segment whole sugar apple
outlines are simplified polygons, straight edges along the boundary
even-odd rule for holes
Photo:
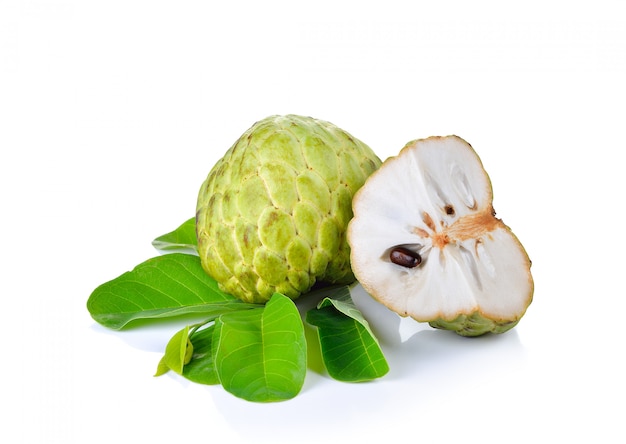
[[[350,252],[346,237],[347,226],[352,216],[352,197],[370,174],[380,166],[381,161],[367,145],[329,122],[295,115],[269,117],[256,123],[246,131],[215,165],[202,185],[197,200],[196,225],[199,254],[204,270],[217,281],[221,289],[247,302],[265,303],[276,291],[294,299],[310,290],[316,282],[333,283],[350,283],[355,280],[350,264]]]
[[[502,333],[516,325],[531,302],[534,288],[528,255],[517,238],[501,220],[495,217],[491,183],[477,154],[467,142],[455,135],[413,141],[406,145],[398,156],[387,159],[377,171],[370,176],[353,200],[354,218],[350,223],[348,234],[353,272],[366,291],[386,306],[403,316],[409,316],[437,328],[448,329],[465,336],[477,336],[489,332]]]

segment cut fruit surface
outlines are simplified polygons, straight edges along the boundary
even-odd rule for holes
[[[411,142],[404,147],[398,156],[387,159],[379,169],[370,176],[353,200],[354,217],[350,223],[348,232],[353,272],[365,290],[382,303],[399,314],[468,336],[479,335],[490,331],[499,333],[512,328],[524,314],[532,299],[533,287],[529,258],[520,242],[507,226],[495,216],[491,183],[477,154],[469,144],[457,136],[426,138]]]

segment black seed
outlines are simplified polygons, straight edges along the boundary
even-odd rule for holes
[[[455,211],[453,206],[451,205],[446,205],[444,208],[447,215],[451,215],[451,216],[455,214]]]
[[[416,252],[404,247],[398,246],[393,248],[390,252],[390,260],[395,264],[402,266],[406,268],[414,268],[421,264],[422,259],[420,255]]]

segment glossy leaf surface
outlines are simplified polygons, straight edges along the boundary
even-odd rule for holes
[[[193,382],[210,385],[219,384],[219,380],[215,368],[213,356],[214,355],[213,344],[213,336],[215,328],[215,323],[210,326],[194,332],[190,336],[190,340],[193,346],[193,353],[190,361],[183,367],[183,376]]]
[[[379,345],[367,322],[352,301],[348,294],[344,293],[332,298],[326,298],[319,303],[318,308],[307,312],[307,322],[317,327],[324,364],[330,376],[338,380],[350,382],[360,382],[379,378],[388,372],[389,366]]]
[[[306,372],[306,344],[302,319],[293,301],[276,292],[263,308],[224,314],[217,319],[213,345],[215,352],[215,366],[220,382],[227,391],[238,397],[254,402],[270,402],[290,399],[297,395],[302,387]]]
[[[174,253],[150,259],[116,278],[97,287],[90,296],[87,303],[87,307],[94,320],[111,329],[120,329],[133,320],[153,318],[165,318],[189,314],[209,315],[250,308],[256,305],[244,303],[232,296],[221,291],[214,279],[207,275],[202,268],[198,257],[179,253]]]
[[[152,241],[152,244],[156,249],[166,253],[171,253],[176,252],[188,254],[197,254],[196,222],[194,218],[190,218],[173,231],[158,237]]]

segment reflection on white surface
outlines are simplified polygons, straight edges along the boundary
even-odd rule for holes
[[[293,400],[278,404],[258,405],[239,400],[219,390],[210,389],[214,402],[222,407],[220,412],[233,430],[237,430],[242,439],[260,439],[258,431],[273,422],[280,431],[275,438],[309,429],[313,432],[316,426],[334,430],[335,436],[349,438],[352,432],[369,438],[402,435],[401,429],[422,426],[424,434],[432,434],[434,425],[439,428],[445,424],[445,416],[432,418],[432,411],[439,412],[447,406],[455,411],[466,409],[468,415],[473,416],[477,413],[474,409],[493,408],[488,398],[494,396],[492,390],[511,376],[522,372],[526,364],[526,352],[520,341],[515,329],[502,335],[492,335],[476,338],[463,338],[451,332],[435,330],[409,319],[403,319],[371,299],[361,290],[355,290],[352,298],[368,320],[380,341],[390,366],[390,373],[376,381],[354,384],[334,381],[326,375],[309,371],[303,391]],[[485,397],[473,398],[481,387],[485,388]],[[269,443],[272,439],[269,435],[262,435]],[[315,442],[314,436],[309,440],[305,437],[306,442]],[[398,431],[390,431],[389,427],[398,427]],[[380,418],[385,418],[383,427]]]

